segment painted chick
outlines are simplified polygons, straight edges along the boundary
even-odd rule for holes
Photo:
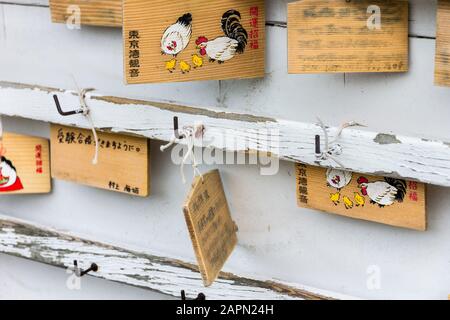
[[[183,74],[190,72],[191,68],[191,65],[184,61],[180,61],[180,68]]]
[[[340,202],[340,193],[338,192],[334,194],[330,194],[330,200],[337,206]]]
[[[343,201],[346,209],[352,209],[354,205],[353,201],[348,197],[346,196],[344,196]]]
[[[192,56],[192,60],[194,67],[195,68],[204,66],[203,65],[203,58],[196,54],[195,54],[193,55]]]
[[[172,73],[175,70],[177,61],[176,59],[171,59],[173,60],[167,61],[165,66],[166,70],[167,70]]]
[[[356,206],[357,206],[360,207],[358,206],[364,207],[365,203],[365,198],[362,196],[357,192],[355,192],[354,198]]]

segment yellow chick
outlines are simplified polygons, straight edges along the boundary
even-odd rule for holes
[[[354,205],[353,201],[349,198],[346,196],[344,196],[343,199],[344,204],[346,209],[352,209]]]
[[[192,60],[194,67],[195,68],[204,66],[203,65],[203,58],[196,54],[195,54],[193,55],[192,56]]]
[[[176,59],[172,59],[172,60],[166,62],[165,66],[166,70],[167,70],[171,73],[175,70],[177,61]]]
[[[359,192],[355,192],[355,196],[354,197],[356,205],[357,206],[359,207],[360,206],[364,207],[365,203],[365,198],[358,193]]]
[[[189,72],[191,69],[191,65],[184,61],[180,61],[180,68],[183,74]]]
[[[330,200],[337,206],[340,202],[340,193],[338,192],[334,194],[330,194]]]

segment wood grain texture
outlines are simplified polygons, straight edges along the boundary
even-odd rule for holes
[[[173,117],[178,115],[181,125],[192,125],[200,121],[206,127],[204,139],[207,147],[239,152],[253,150],[271,154],[280,159],[327,167],[340,167],[331,160],[323,161],[318,164],[315,155],[315,135],[323,135],[322,129],[316,124],[284,120],[254,115],[235,113],[220,110],[177,105],[164,102],[152,102],[107,96],[91,92],[86,95],[86,103],[90,108],[95,127],[113,132],[131,134],[157,140],[170,141],[173,135]],[[436,141],[412,137],[353,129],[345,129],[339,141],[344,151],[339,157],[346,170],[374,175],[401,178],[450,187],[450,143],[446,141]],[[0,99],[2,103],[2,114],[85,128],[90,128],[89,122],[82,116],[62,117],[55,110],[52,95],[56,93],[64,105],[78,105],[78,98],[75,92],[58,89],[4,82],[0,82]],[[340,128],[329,128],[330,139],[334,138]],[[222,139],[224,134],[230,135],[231,145]],[[185,140],[179,140],[179,144],[185,144]]]
[[[435,84],[439,86],[450,86],[450,0],[438,0],[437,22],[436,43],[435,71]]]
[[[265,9],[263,0],[227,0],[223,1],[197,0],[174,0],[170,1],[162,0],[149,1],[143,0],[124,0],[124,61],[126,80],[128,84],[163,82],[175,82],[199,80],[219,80],[263,77],[265,68]],[[198,37],[206,37],[210,42],[226,35],[222,29],[221,19],[228,10],[237,10],[241,16],[240,23],[249,35],[243,54],[236,53],[234,57],[222,63],[209,61],[208,55],[201,55],[196,43]],[[190,38],[176,39],[179,48],[182,43],[187,42],[186,48],[175,57],[168,54],[161,54],[162,50],[161,41],[166,30],[185,14],[190,14],[192,18],[192,33]],[[130,32],[139,32],[139,39],[130,39]],[[139,57],[131,55],[134,50],[139,50]],[[252,27],[252,18],[257,22]],[[139,48],[135,48],[138,42]],[[136,45],[131,44],[136,41]],[[256,6],[257,10],[253,11]]]
[[[5,132],[0,142],[0,148],[3,143],[4,151],[4,162],[2,158],[0,176],[2,181],[0,184],[0,195],[11,194],[30,194],[49,193],[51,189],[49,142],[47,139]],[[9,167],[13,167],[17,178],[5,167],[5,165]],[[10,161],[8,165],[6,161]]]
[[[95,166],[92,162],[95,151],[95,144],[92,131],[76,128],[57,125],[51,125],[51,144],[52,150],[51,155],[52,177],[58,179],[66,180],[95,187],[142,197],[149,196],[149,161],[148,142],[147,138],[141,138],[102,132],[98,132],[99,148],[98,162]]]
[[[360,0],[356,1],[336,0],[304,0],[288,4],[288,63],[289,73],[321,73],[364,72],[404,72],[408,70],[408,1],[400,0]],[[371,16],[367,9],[373,5],[378,6],[381,10],[381,29],[369,29],[367,21]]]
[[[79,267],[84,268],[94,262],[99,266],[98,272],[88,273],[92,276],[152,290],[180,298],[180,291],[184,290],[189,294],[195,295],[199,292],[203,292],[209,300],[220,299],[252,300],[291,299],[306,299],[311,300],[334,299],[351,299],[351,297],[312,288],[265,279],[258,279],[222,272],[214,285],[208,288],[203,287],[200,273],[195,265],[173,258],[133,251],[81,238],[0,215],[0,252],[64,268],[73,267],[73,261],[77,259]]]
[[[236,234],[237,228],[231,217],[228,204],[223,187],[221,178],[218,170],[214,170],[205,174],[201,177],[197,176],[192,184],[192,188],[186,200],[183,210],[186,222],[202,276],[203,281],[205,286],[210,286],[215,280],[238,242]]]
[[[404,181],[405,193],[402,202],[395,200],[392,205],[381,207],[375,203],[371,203],[370,193],[365,196],[358,181],[361,176],[367,179],[369,183],[385,182],[385,178],[342,172],[333,170],[327,173],[327,169],[297,164],[296,168],[297,194],[297,202],[300,207],[314,209],[353,218],[376,222],[393,226],[425,231],[427,226],[426,211],[426,196],[424,184]],[[383,185],[379,190],[374,190],[377,195],[374,199],[381,199],[388,192]],[[404,184],[396,181],[393,186],[397,183]],[[335,186],[343,186],[339,189]]]
[[[98,26],[117,27],[122,27],[122,0],[92,0],[88,1],[84,0],[49,0],[51,12],[52,22],[57,23],[65,23],[74,13],[70,6],[78,6],[80,11],[80,20],[81,24]]]

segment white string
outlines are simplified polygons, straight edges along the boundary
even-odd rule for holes
[[[80,104],[82,112],[82,113],[86,118],[88,121],[90,126],[93,133],[95,145],[95,151],[94,156],[92,162],[93,166],[98,164],[99,144],[98,137],[92,118],[90,114],[90,111],[86,103],[85,98],[86,94],[88,90],[86,89],[80,89],[74,77],[73,78],[77,90]]]
[[[190,158],[192,164],[194,180],[196,176],[200,176],[203,181],[203,176],[198,168],[198,164],[196,160],[194,151],[195,145],[195,138],[203,134],[203,125],[196,125],[195,127],[189,126],[191,127],[185,127],[180,130],[180,136],[183,136],[186,140],[187,147],[187,151],[182,160],[180,167],[180,172],[182,179],[183,184],[186,184],[186,180],[184,172],[184,166]],[[174,144],[179,140],[174,135],[170,140],[168,144],[161,146],[160,149],[163,152]]]
[[[337,163],[341,168],[345,168],[344,166],[336,157],[343,153],[342,146],[337,143],[341,136],[344,129],[355,126],[364,126],[360,124],[353,121],[347,122],[341,125],[334,139],[330,143],[328,132],[326,127],[320,118],[317,117],[318,123],[324,133],[324,141],[325,151],[315,155],[321,161],[325,161],[330,159]]]

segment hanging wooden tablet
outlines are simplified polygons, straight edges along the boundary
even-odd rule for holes
[[[288,4],[288,65],[289,73],[327,73],[350,72],[403,72],[408,70],[408,0],[360,0],[356,1],[338,0],[303,0]]]
[[[92,161],[95,150],[95,143],[92,131],[58,125],[51,125],[51,148],[52,174],[53,178],[71,181],[95,187],[142,197],[149,196],[149,152],[147,139],[109,133],[98,132],[99,144],[99,151],[98,162],[95,166]]]
[[[51,184],[49,154],[49,144],[47,139],[5,132],[4,131],[2,140],[0,140],[0,195],[11,194],[28,194],[49,193],[51,190]]]
[[[372,221],[390,225],[423,231],[426,230],[425,184],[399,179],[372,176],[334,169],[327,169],[297,164],[296,168],[297,184],[297,200],[300,207],[315,209],[348,217]]]
[[[439,0],[438,4],[437,15],[436,49],[435,68],[435,84],[441,86],[450,86],[450,0]]]
[[[79,24],[99,26],[120,27],[122,26],[122,0],[92,0],[88,1],[84,0],[51,0],[49,1],[51,12],[52,22],[57,23]]]
[[[138,0],[124,0],[124,40],[124,61],[126,82],[130,84],[143,83],[230,79],[263,77],[265,65],[264,59],[265,35],[265,13],[264,0],[156,0],[152,1]]]
[[[226,197],[224,191],[220,175],[218,170],[213,170],[202,177],[196,177],[192,185],[192,189],[185,203],[183,210],[186,221],[205,287],[211,285],[217,277],[223,266],[237,244],[236,226],[231,217]]]

